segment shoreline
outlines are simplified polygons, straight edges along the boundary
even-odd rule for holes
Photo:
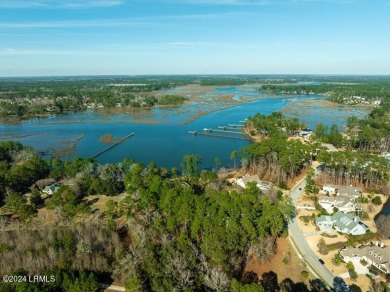
[[[69,121],[44,121],[44,119],[51,117],[59,117],[71,114],[82,113],[89,111],[99,114],[105,114],[112,115],[124,113],[139,113],[143,111],[151,112],[154,109],[174,109],[182,107],[191,106],[191,104],[203,104],[207,105],[214,104],[226,104],[219,109],[214,109],[206,113],[211,113],[220,110],[226,109],[233,106],[250,102],[263,98],[277,98],[282,95],[268,92],[261,92],[256,90],[258,84],[247,84],[234,86],[222,85],[207,85],[203,86],[199,84],[186,84],[188,85],[179,86],[172,89],[165,89],[161,91],[151,92],[156,95],[179,94],[184,96],[185,100],[181,104],[163,105],[156,104],[151,107],[114,107],[92,108],[82,108],[71,111],[65,111],[61,113],[54,113],[56,112],[41,114],[31,115],[20,117],[15,116],[0,118],[0,124],[7,125],[18,125],[27,122],[36,122],[41,125],[51,124],[82,123],[88,122],[89,123],[94,121],[73,120]],[[253,92],[259,94],[265,94],[268,96],[241,96],[237,99],[235,98],[236,94],[229,92],[222,92],[214,91],[219,88],[248,88],[253,89]],[[187,124],[195,119],[192,117],[187,121],[182,122],[182,124]],[[155,121],[150,123],[156,124],[160,122]],[[206,114],[202,114],[198,116],[201,117]],[[208,96],[208,94],[212,94],[212,96]],[[141,119],[138,123],[142,123]]]
[[[381,215],[385,215],[390,216],[390,197],[388,196],[386,201],[382,206],[381,210],[376,214],[374,218],[375,220]]]

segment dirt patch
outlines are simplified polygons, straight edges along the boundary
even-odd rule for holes
[[[289,179],[287,182],[287,186],[290,188],[292,188],[306,176],[308,169],[309,168],[305,168],[298,176],[292,179]]]
[[[263,273],[266,273],[271,271],[275,272],[278,276],[278,281],[280,282],[287,278],[289,278],[295,282],[304,282],[307,284],[300,274],[303,270],[307,271],[304,265],[296,254],[294,250],[287,239],[283,238],[279,238],[277,241],[277,253],[271,261],[267,263],[261,263],[252,259],[245,268],[245,272],[253,272],[257,274],[260,279]],[[283,263],[283,261],[286,257],[289,258],[288,263]]]
[[[349,285],[353,285],[353,284],[358,286],[359,288],[360,286],[361,291],[371,291],[370,286],[371,288],[371,280],[365,275],[359,275],[356,281],[352,281],[351,279],[345,279],[346,284]]]
[[[87,200],[85,201],[93,202],[93,204],[91,206],[92,209],[97,209],[97,212],[100,214],[104,212],[106,207],[106,203],[110,200],[117,202],[121,201],[126,195],[126,193],[121,194],[116,196],[93,195],[89,196],[85,198]]]
[[[53,211],[49,210],[45,207],[44,208],[38,209],[38,214],[37,214],[38,219],[40,219],[43,223],[44,224],[53,224],[58,221],[56,220],[58,219],[56,215]]]

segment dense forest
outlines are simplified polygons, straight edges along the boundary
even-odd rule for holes
[[[257,173],[261,177],[266,177],[270,180],[279,183],[294,178],[302,172],[304,168],[310,164],[316,153],[317,145],[304,144],[297,140],[287,140],[298,133],[301,129],[305,127],[298,119],[292,119],[286,118],[280,111],[267,116],[260,114],[249,117],[245,124],[246,130],[252,135],[259,135],[261,142],[254,143],[242,149],[243,166],[249,173]]]
[[[275,112],[267,116],[259,113],[258,113],[253,116],[248,118],[245,124],[245,126],[248,132],[258,134],[263,138],[270,137],[274,135],[282,134],[286,134],[287,136],[292,136],[306,126],[300,122],[297,118],[287,118],[280,112]]]
[[[373,153],[390,152],[390,98],[389,98],[382,101],[381,106],[374,108],[367,118],[361,118],[354,116],[350,117],[347,124],[348,128],[347,131],[349,138],[347,141],[347,147],[350,149],[360,150]]]
[[[346,150],[348,151],[329,152],[325,151],[318,152],[318,161],[322,163],[323,170],[322,177],[322,183],[333,183],[349,185],[362,186],[366,189],[379,191],[384,193],[390,195],[388,184],[390,180],[390,162],[384,158],[379,156],[360,152],[355,152]]]
[[[323,163],[324,171],[322,179],[325,181],[329,180],[336,183],[360,185],[368,189],[380,191],[388,195],[390,194],[388,183],[390,179],[389,175],[390,171],[390,161],[381,156],[382,153],[390,152],[390,98],[384,98],[379,106],[375,107],[367,117],[362,117],[352,116],[348,118],[346,132],[343,136],[334,124],[330,129],[319,123],[314,130],[315,138],[319,141],[332,144],[338,147],[345,147],[346,151],[332,152],[326,152],[322,151],[318,156],[318,160]]]
[[[42,160],[30,148],[14,142],[1,142],[0,149],[2,171],[0,178],[3,196],[1,249],[0,258],[3,273],[45,273],[65,270],[74,271],[73,277],[79,277],[81,285],[95,285],[96,276],[109,273],[114,280],[124,284],[132,291],[171,291],[180,287],[189,291],[210,290],[225,291],[234,288],[236,292],[247,288],[251,291],[262,291],[257,279],[250,283],[243,283],[245,263],[254,257],[261,261],[269,261],[276,251],[276,238],[286,235],[288,222],[295,212],[289,198],[279,193],[263,194],[254,184],[243,191],[230,187],[213,172],[197,170],[201,159],[198,155],[187,155],[182,162],[183,174],[178,176],[176,169],[170,171],[158,167],[152,163],[146,167],[128,159],[116,165],[100,165],[91,159],[75,159],[63,162],[57,159]],[[125,190],[127,194],[121,202],[108,201],[103,219],[94,225],[88,218],[92,211],[90,204],[85,198],[88,194],[98,194],[117,195]],[[36,220],[36,212],[42,208],[53,210],[59,220],[52,225],[38,224]],[[49,198],[43,199],[41,195],[44,179],[63,181],[63,186]],[[8,214],[15,214],[23,227],[16,230]],[[126,218],[126,224],[117,226],[117,218]],[[30,192],[29,199],[23,195]]]

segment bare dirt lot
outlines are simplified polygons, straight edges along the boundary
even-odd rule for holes
[[[308,279],[303,279],[301,275],[302,270],[308,271],[303,264],[296,254],[294,250],[287,239],[283,238],[279,238],[277,241],[278,250],[275,256],[270,262],[266,263],[260,263],[256,261],[252,261],[246,266],[245,271],[254,272],[261,278],[262,274],[268,272],[273,271],[277,273],[279,282],[283,281],[285,278],[289,278],[295,282],[303,282],[308,285]],[[283,259],[290,254],[290,259],[287,264],[283,263]],[[313,278],[310,274],[309,278]]]

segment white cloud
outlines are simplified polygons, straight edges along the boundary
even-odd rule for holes
[[[58,8],[65,9],[78,9],[96,7],[107,7],[116,6],[124,4],[124,0],[78,0],[80,1],[72,0],[34,0],[30,1],[26,0],[0,0],[0,8],[11,9],[37,8],[48,9]]]

